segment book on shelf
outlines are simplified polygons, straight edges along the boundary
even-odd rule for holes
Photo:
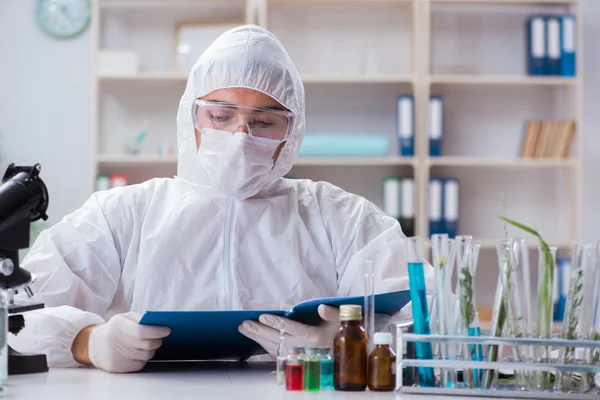
[[[534,120],[532,121],[527,121],[522,137],[520,156],[523,158],[568,158],[570,154],[572,142],[575,134],[576,125],[575,121]]]

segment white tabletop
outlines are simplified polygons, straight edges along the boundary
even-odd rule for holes
[[[10,376],[4,395],[0,399],[17,399],[22,400],[37,399],[55,399],[66,400],[70,399],[101,400],[136,399],[166,399],[170,400],[201,399],[236,400],[299,399],[363,399],[430,400],[441,397],[401,395],[395,392],[335,392],[337,391],[311,393],[286,391],[283,387],[276,385],[275,376],[271,374],[275,364],[269,363],[250,363],[246,364],[222,363],[192,363],[172,365],[164,364],[151,366],[142,372],[127,374],[113,374],[94,369],[52,369],[48,372],[37,374]]]

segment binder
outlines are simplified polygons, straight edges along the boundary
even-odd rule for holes
[[[429,148],[430,156],[441,156],[442,152],[443,124],[443,100],[441,96],[430,96],[429,132]]]
[[[415,225],[414,190],[414,178],[404,178],[401,182],[401,217],[400,221],[402,230],[407,237],[415,236]]]
[[[429,182],[429,236],[436,234],[443,233],[442,219],[443,205],[443,183],[442,179],[436,178],[431,178]]]
[[[390,216],[399,221],[400,221],[401,211],[400,212],[401,202],[401,183],[400,178],[396,177],[386,177],[383,182],[383,211]]]
[[[111,188],[110,183],[110,179],[109,175],[104,174],[100,174],[96,177],[96,181],[95,190],[98,191],[105,191],[110,189]]]
[[[548,16],[546,19],[546,28],[547,50],[547,57],[548,63],[546,69],[546,75],[560,75],[561,51],[560,18],[557,16]]]
[[[443,207],[444,209],[443,213],[444,233],[447,233],[449,237],[453,238],[458,234],[459,218],[459,183],[457,179],[454,178],[444,179]]]
[[[397,99],[397,131],[399,143],[399,154],[403,156],[414,156],[414,99],[412,95],[400,95]]]
[[[335,307],[345,304],[364,305],[364,296],[351,296],[313,299],[302,302],[296,305],[289,311],[274,309],[269,310],[193,311],[146,310],[139,324],[143,325],[168,326],[171,330],[170,335],[163,339],[163,343],[151,360],[156,361],[173,361],[224,360],[228,359],[245,360],[253,355],[264,354],[265,350],[256,342],[239,333],[238,327],[244,320],[252,320],[257,321],[261,314],[270,314],[282,316],[304,324],[317,325],[322,321],[318,314],[317,309],[320,304],[324,304]],[[410,300],[409,290],[380,293],[375,294],[374,308],[376,313],[391,316],[401,310]]]
[[[540,16],[532,16],[527,21],[527,45],[528,75],[544,75],[546,71],[546,59],[547,55],[546,48],[546,33],[544,17]]]
[[[553,310],[553,321],[564,321],[564,316],[566,304],[566,298],[568,293],[570,282],[571,259],[565,258],[557,259],[556,264],[556,272],[554,281],[553,296],[554,307]]]
[[[568,77],[572,77],[576,76],[576,45],[577,41],[576,20],[574,15],[570,14],[561,16],[560,20],[561,38],[560,46],[561,50],[560,75]]]

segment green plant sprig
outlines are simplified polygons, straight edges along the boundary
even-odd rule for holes
[[[469,327],[472,323],[474,319],[475,315],[473,304],[473,278],[469,270],[468,265],[461,268],[460,278],[461,292],[461,311],[462,317],[466,327]]]
[[[527,226],[502,216],[499,216],[502,220],[537,237],[544,256],[544,271],[542,288],[540,289],[538,297],[538,317],[537,332],[538,337],[541,336],[542,318],[542,313],[539,311],[543,311],[546,316],[546,337],[549,338],[551,334],[552,325],[552,320],[551,318],[553,305],[550,291],[551,287],[550,283],[554,281],[554,265],[551,251],[549,246],[537,231]]]

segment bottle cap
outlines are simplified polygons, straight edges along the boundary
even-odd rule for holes
[[[324,346],[318,348],[318,354],[321,355],[329,355],[331,350],[330,347]]]
[[[343,321],[354,321],[362,319],[362,307],[359,305],[341,305],[339,309],[340,311],[340,319]]]
[[[318,347],[308,346],[310,347],[306,347],[305,350],[306,354],[310,355],[314,355],[317,354],[318,350]]]
[[[391,345],[392,343],[392,337],[391,333],[387,332],[378,332],[374,334],[374,344],[377,345]]]

